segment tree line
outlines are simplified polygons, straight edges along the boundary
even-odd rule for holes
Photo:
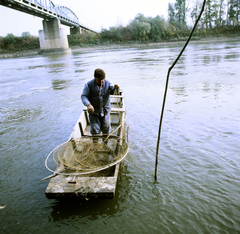
[[[87,43],[94,44],[101,44],[135,42],[156,42],[178,40],[185,39],[189,34],[201,11],[203,0],[196,0],[192,1],[188,0],[176,0],[175,3],[169,3],[168,8],[168,19],[166,20],[163,16],[147,17],[142,14],[138,14],[127,26],[110,27],[109,29],[102,29],[101,33],[97,35],[92,34],[88,35],[74,36],[69,36],[69,44],[74,45],[80,44],[83,45]],[[197,29],[194,34],[195,39],[208,36],[217,36],[239,34],[240,14],[240,0],[206,0],[205,8]]]
[[[163,16],[147,17],[142,14],[138,14],[127,26],[110,27],[109,29],[102,29],[101,34],[75,35],[68,36],[70,45],[99,44],[141,42],[154,42],[169,41],[185,39],[189,34],[201,11],[203,1],[197,0],[193,1],[187,0],[176,0],[175,3],[169,3],[168,8],[168,19],[166,20]],[[208,36],[217,36],[239,34],[240,28],[239,24],[240,22],[240,0],[206,0],[205,10],[204,11],[193,38],[197,39]]]
[[[201,10],[203,0],[176,0],[175,3],[169,3],[168,8],[168,19],[166,20],[163,16],[147,17],[140,13],[126,26],[121,26],[111,27],[108,29],[102,29],[100,33],[85,33],[78,35],[69,35],[68,39],[70,47],[74,46],[105,45],[113,43],[128,43],[155,42],[181,40],[185,40],[188,36]],[[197,39],[208,36],[227,36],[235,34],[240,35],[240,0],[206,0],[205,9],[192,39]],[[31,36],[28,32],[24,32],[20,37],[17,37],[12,34],[9,34],[5,37],[0,37],[0,51],[9,50],[38,49],[39,47],[39,41],[38,37]]]
[[[199,27],[202,28],[212,28],[222,26],[234,26],[239,25],[240,19],[240,0],[206,0],[205,8],[202,16],[200,20]],[[202,1],[196,0],[192,3],[191,8],[188,0],[176,0],[176,3],[169,3],[168,9],[169,23],[175,26],[176,28],[181,29],[187,27],[187,16],[188,14],[192,21],[194,23],[197,19],[202,7]]]
[[[5,52],[22,50],[37,49],[39,49],[40,45],[39,42],[39,38],[31,35],[29,32],[23,32],[20,37],[16,36],[15,36],[12,34],[11,33],[4,37],[0,37],[0,52]]]

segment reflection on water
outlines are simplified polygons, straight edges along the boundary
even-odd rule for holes
[[[75,70],[75,73],[80,73],[86,71],[84,70]]]
[[[239,123],[240,109],[239,61],[240,57],[239,42],[233,40],[229,42],[190,43],[171,73],[163,121],[159,158],[158,181],[154,183],[155,155],[159,120],[167,71],[182,48],[180,43],[129,49],[82,52],[76,52],[67,55],[41,56],[0,60],[0,127],[1,172],[0,185],[1,195],[0,206],[7,205],[0,213],[1,220],[0,231],[8,233],[39,233],[43,232],[64,233],[104,233],[108,232],[117,233],[240,233],[239,217],[240,205],[239,145],[240,131]],[[115,197],[111,200],[47,200],[44,194],[48,181],[43,182],[39,181],[50,174],[44,167],[45,158],[56,146],[67,140],[83,107],[80,96],[85,83],[93,77],[93,72],[96,67],[101,67],[106,71],[107,79],[120,85],[124,92],[129,130],[129,140],[130,148],[128,161],[122,163]]]
[[[93,200],[90,202],[84,199],[75,199],[55,201],[51,206],[52,211],[49,215],[50,222],[55,222],[67,220],[67,221],[71,220],[74,215],[76,219],[81,222],[81,219],[89,219],[98,222],[100,218],[101,220],[108,216],[110,218],[115,216],[119,212],[119,208],[121,205],[121,203],[129,197],[129,194],[131,179],[129,171],[127,168],[127,165],[122,164],[121,169],[123,173],[119,175],[119,187],[113,199],[101,199]],[[93,227],[89,226],[89,231],[95,231]],[[121,191],[121,193],[118,192]],[[117,225],[117,223],[114,224]],[[124,173],[124,178],[123,176]]]
[[[238,58],[239,58],[240,54],[239,56],[239,53],[235,52],[236,53],[232,53],[225,56],[224,57],[225,60],[233,59],[233,61]]]
[[[180,86],[178,87],[171,87],[171,89],[177,94],[175,95],[186,97],[188,96],[186,89],[184,86]]]
[[[53,79],[52,81],[52,85],[53,89],[60,90],[67,88],[70,81],[69,80],[65,80]]]
[[[0,124],[8,124],[16,122],[20,122],[26,120],[28,120],[33,117],[40,114],[38,113],[41,111],[32,109],[19,108],[15,109],[9,108],[1,108],[0,111]]]

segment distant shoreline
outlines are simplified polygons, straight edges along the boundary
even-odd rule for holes
[[[171,45],[184,45],[187,40],[188,39],[184,40],[172,41],[157,42],[139,43],[127,44],[129,43],[123,44],[118,44],[102,45],[98,45],[82,47],[76,47],[78,46],[71,47],[72,51],[72,52],[81,51],[83,52],[88,51],[99,50],[118,49],[146,47],[152,46]],[[234,41],[240,41],[240,36],[234,36],[232,37],[208,37],[196,40],[190,40],[189,44],[190,43],[202,43],[215,42]]]
[[[169,41],[168,43],[167,41],[161,42],[139,43],[132,43],[120,44],[100,45],[93,45],[91,46],[89,45],[85,47],[81,47],[75,46],[71,47],[72,52],[82,52],[100,50],[118,49],[137,48],[141,47],[158,46],[170,44],[173,45],[180,45],[178,44],[184,45],[187,39],[187,38],[183,40]],[[240,36],[225,36],[220,37],[207,37],[195,40],[191,40],[190,43],[203,43],[214,42],[235,41],[240,41]],[[32,56],[38,55],[39,50],[41,49],[33,50],[27,50],[12,52],[4,53],[0,54],[0,59],[10,58],[14,58]]]

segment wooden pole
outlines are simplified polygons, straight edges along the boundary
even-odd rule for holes
[[[197,20],[196,21],[192,30],[187,41],[176,59],[169,69],[168,72],[166,80],[164,96],[163,100],[162,109],[161,113],[159,126],[158,137],[156,150],[156,154],[155,171],[155,180],[157,180],[157,173],[158,161],[159,149],[161,134],[162,121],[163,117],[165,104],[167,93],[169,79],[170,73],[173,68],[178,61],[188,44],[198,23],[204,10],[205,5],[206,1],[207,0],[204,0],[201,11],[199,15]]]

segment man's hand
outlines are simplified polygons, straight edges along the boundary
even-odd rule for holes
[[[88,111],[88,113],[93,114],[94,112],[94,108],[90,103],[87,107]]]
[[[117,84],[116,85],[115,83],[114,88],[118,90],[119,88],[120,90],[120,86]]]

